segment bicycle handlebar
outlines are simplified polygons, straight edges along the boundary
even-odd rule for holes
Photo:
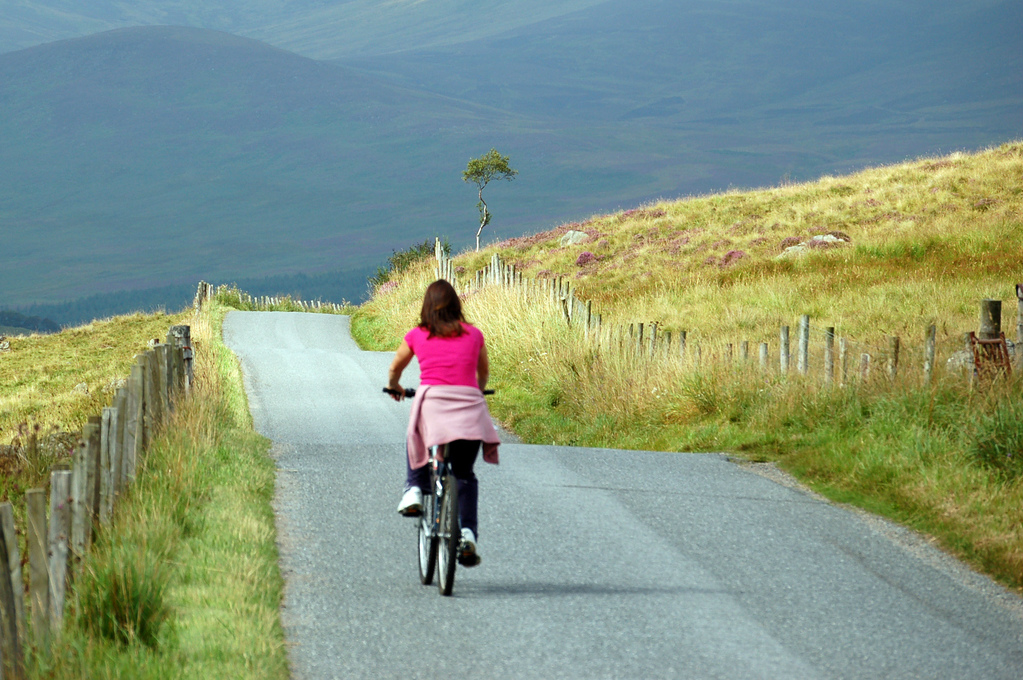
[[[416,390],[411,388],[404,388],[404,397],[408,398],[412,398],[416,395]],[[383,392],[393,396],[402,396],[401,392],[386,387],[383,388]],[[481,392],[485,395],[492,395],[496,392],[492,390],[484,390]]]

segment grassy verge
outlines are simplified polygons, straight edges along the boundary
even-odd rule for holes
[[[275,470],[268,453],[269,442],[253,433],[236,360],[220,341],[220,327],[226,308],[215,304],[202,318],[166,317],[158,320],[160,338],[172,322],[192,323],[197,375],[196,395],[179,409],[148,451],[135,484],[119,503],[113,524],[102,532],[75,579],[68,605],[64,630],[48,652],[36,651],[30,658],[31,678],[179,678],[184,677],[285,678],[288,674],[283,632],[278,618],[283,584],[278,568],[272,501]],[[135,342],[136,326],[143,325],[150,336],[149,317],[124,317],[92,325],[101,333],[78,328],[74,333],[91,352],[115,351],[130,356],[146,343]],[[39,355],[28,364],[67,363],[62,338],[39,338]],[[60,416],[40,409],[37,418],[56,422]],[[11,403],[23,403],[15,394],[8,394]],[[126,368],[117,364],[115,374],[127,374]],[[47,352],[44,343],[58,343]]]
[[[690,347],[703,342],[704,362],[700,370],[675,358],[647,361],[607,348],[615,342],[605,334],[599,349],[566,327],[559,310],[538,299],[526,302],[497,290],[470,293],[465,299],[466,316],[486,333],[492,365],[492,412],[525,441],[635,449],[727,452],[750,459],[774,461],[826,496],[882,514],[934,537],[939,544],[1010,587],[1023,590],[1023,388],[1020,378],[973,390],[964,375],[946,367],[946,359],[962,346],[961,332],[976,328],[978,303],[983,297],[1011,298],[1012,283],[1023,280],[1020,174],[1023,170],[1023,144],[1014,143],[978,155],[926,160],[803,185],[686,200],[599,218],[455,258],[468,277],[496,250],[528,275],[563,274],[572,278],[581,298],[596,300],[606,322],[656,321],[662,330],[689,330]],[[834,325],[856,351],[885,356],[885,335],[902,335],[904,371],[893,385],[880,369],[844,388],[826,387],[820,377],[781,376],[754,366],[722,368],[725,342],[770,341],[777,367],[777,328],[809,313],[817,326]],[[424,263],[378,293],[353,315],[353,334],[366,348],[391,349],[417,318],[422,292],[432,277],[432,265]],[[795,259],[776,259],[780,245],[830,231],[841,233],[844,245],[809,251]],[[938,360],[932,384],[921,381],[923,329],[932,322],[938,325]],[[575,247],[560,246],[557,239],[571,227],[589,233],[589,242]]]

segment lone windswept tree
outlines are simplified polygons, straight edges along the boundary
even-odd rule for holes
[[[488,207],[482,196],[483,189],[493,180],[511,180],[519,173],[509,166],[509,158],[500,154],[497,150],[492,148],[488,153],[480,157],[471,159],[463,173],[463,181],[475,184],[478,190],[479,201],[477,205],[480,216],[480,224],[476,234],[476,250],[479,251],[481,231],[489,224],[491,217]]]

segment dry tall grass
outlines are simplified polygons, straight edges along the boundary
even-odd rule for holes
[[[136,482],[119,501],[112,524],[103,528],[75,578],[68,603],[65,630],[49,651],[31,653],[31,677],[70,678],[286,677],[287,663],[278,612],[283,584],[278,570],[272,507],[274,468],[266,441],[252,431],[237,363],[219,339],[224,308],[214,304],[197,317],[190,314],[118,317],[53,336],[17,339],[10,354],[0,358],[0,372],[13,378],[4,384],[7,423],[30,415],[35,421],[70,429],[109,403],[104,387],[127,375],[136,353],[145,350],[147,338],[163,338],[171,324],[191,324],[196,376],[193,398],[180,402],[139,463]],[[4,476],[2,489],[21,512],[23,488],[45,485],[50,463],[41,453],[32,461],[19,439],[11,449],[26,461],[13,477]],[[79,382],[90,386],[89,393],[72,390]]]
[[[773,460],[832,497],[879,512],[934,535],[941,544],[1010,585],[1023,587],[1023,469],[1000,468],[983,459],[983,442],[1008,442],[995,456],[1023,458],[1010,433],[1023,430],[1020,379],[977,390],[958,370],[946,370],[946,359],[962,347],[962,333],[976,328],[981,298],[1006,299],[1004,326],[1012,332],[1015,283],[1023,280],[1023,144],[1013,143],[980,154],[928,159],[798,186],[661,203],[507,242],[455,258],[467,279],[497,251],[529,276],[570,275],[580,298],[594,300],[605,319],[601,342],[586,342],[543,297],[526,300],[495,288],[465,297],[466,316],[484,330],[492,358],[493,412],[527,441],[665,450],[725,451],[761,460]],[[355,314],[353,329],[362,342],[389,349],[416,320],[423,290],[432,278],[431,263],[399,276],[397,286],[378,294]],[[688,331],[688,357],[650,361],[617,349],[623,323],[656,322],[662,331]],[[815,347],[808,376],[777,372],[779,327],[790,325],[794,368],[797,319],[811,315]],[[848,340],[855,361],[848,388],[825,385],[822,375],[821,337],[826,325]],[[771,367],[762,373],[752,348],[752,366],[726,364],[726,343],[733,343],[734,359],[743,340],[770,343]],[[844,244],[779,259],[783,244],[834,231]],[[927,325],[938,328],[938,360],[932,383],[923,384],[923,340]],[[902,337],[901,371],[894,383],[885,376],[884,363],[892,334]],[[557,239],[571,228],[588,232],[589,242],[561,248]],[[875,363],[865,382],[857,374],[859,355],[871,353]],[[704,362],[696,369],[692,358],[699,344]]]

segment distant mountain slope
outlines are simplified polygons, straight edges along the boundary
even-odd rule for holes
[[[0,335],[7,333],[28,334],[34,332],[51,333],[60,331],[60,326],[49,319],[36,316],[28,316],[14,312],[0,310]]]
[[[1023,5],[1014,1],[909,0],[903,3],[733,0],[711,3],[653,0],[553,0],[548,3],[445,0],[329,3],[307,0],[238,3],[64,2],[12,0],[17,10],[48,8],[65,20],[85,4],[96,20],[209,24],[237,32],[259,28],[279,44],[301,39],[346,59],[322,63],[245,38],[192,28],[134,27],[0,55],[0,233],[0,305],[65,302],[69,298],[186,283],[371,269],[393,249],[440,233],[464,248],[473,232],[475,195],[459,178],[468,158],[497,146],[520,172],[514,183],[492,188],[494,222],[483,237],[496,240],[660,198],[812,178],[954,149],[975,149],[1023,136]],[[0,36],[6,21],[18,14],[0,11]]]
[[[177,25],[223,31],[257,39],[309,57],[324,59],[354,54],[380,54],[483,38],[524,25],[598,5],[607,0],[435,0],[389,0],[347,0],[340,2],[313,0],[178,0],[172,3],[159,0],[82,0],[70,3],[65,0],[5,0],[0,16],[0,52],[13,51],[52,41],[78,37],[113,29],[136,26]]]
[[[459,178],[468,158],[498,144],[505,152],[545,146],[550,133],[517,116],[404,88],[227,34],[194,29],[159,27],[119,30],[0,55],[0,225],[5,247],[0,250],[0,305],[51,302],[116,290],[209,280],[244,279],[301,272],[371,269],[395,248],[436,234],[470,237],[476,196]],[[495,203],[496,221],[522,229],[525,215],[546,214],[563,217],[592,203],[598,194],[638,198],[645,191],[628,171],[567,169],[555,158],[535,171],[520,153],[513,158],[525,172],[516,186],[526,191],[512,206]]]
[[[687,124],[713,117],[757,117],[796,106],[820,111],[805,122],[878,122],[886,115],[891,122],[912,122],[917,116],[913,107],[967,104],[971,107],[1023,97],[1023,3],[1009,1],[969,3],[943,1],[882,4],[861,0],[840,3],[811,1],[664,2],[660,0],[610,0],[588,10],[532,23],[493,37],[442,47],[413,49],[403,53],[342,61],[417,87],[523,114],[592,120]],[[890,108],[864,117],[860,111],[876,106]]]
[[[439,100],[389,86],[246,39],[194,29],[154,28],[121,30],[0,56],[0,226],[6,243],[0,258],[0,287],[5,301],[51,301],[127,287],[297,271],[320,271],[363,264],[389,253],[389,245],[375,244],[385,223],[397,223],[391,210],[411,211],[412,205],[394,194],[389,177],[417,173],[424,159],[387,152],[389,144],[401,149],[468,114]],[[448,160],[454,185],[463,152]],[[442,148],[419,153],[445,155]]]

